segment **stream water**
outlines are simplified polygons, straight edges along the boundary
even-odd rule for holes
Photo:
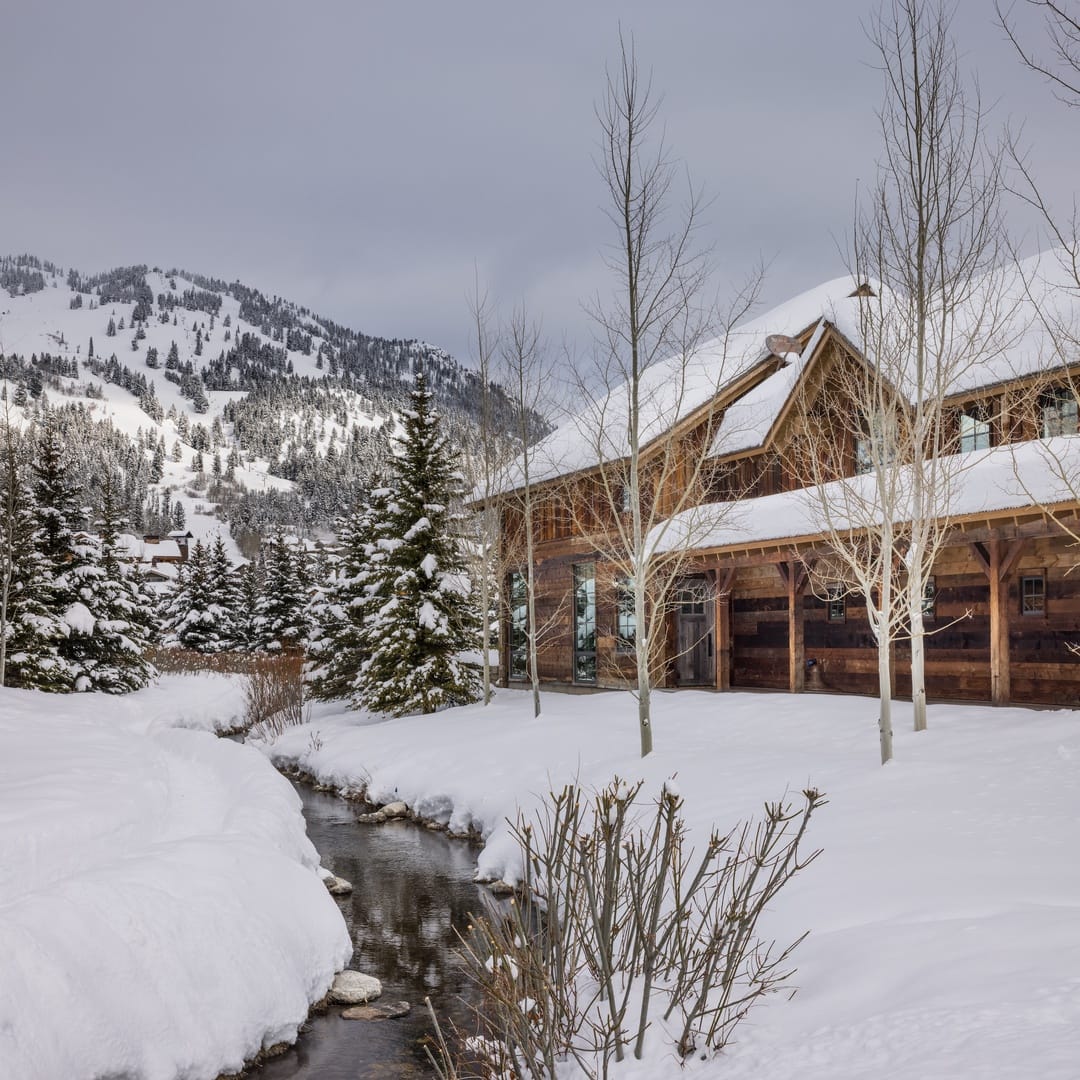
[[[339,900],[356,949],[349,967],[380,978],[384,992],[377,1005],[408,1001],[413,1011],[402,1019],[370,1021],[343,1020],[338,1009],[312,1019],[294,1049],[252,1073],[259,1080],[356,1080],[433,1076],[420,1042],[432,1029],[423,1001],[429,995],[438,1013],[466,1024],[470,1012],[461,997],[469,995],[470,984],[456,950],[456,930],[467,926],[470,914],[484,909],[486,897],[474,882],[475,856],[467,845],[405,821],[369,826],[355,822],[356,809],[339,798],[296,785],[303,801],[308,834],[322,857],[324,867],[354,883],[354,893]]]

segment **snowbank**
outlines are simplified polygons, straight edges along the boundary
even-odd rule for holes
[[[205,718],[212,698],[232,694],[219,680],[172,676],[153,688],[123,697],[0,692],[0,1074],[25,1080],[103,1076],[212,1078],[277,1042],[293,1038],[311,1003],[322,996],[353,950],[342,918],[318,875],[318,855],[307,838],[297,796],[261,755],[247,747],[167,725],[172,720]]]
[[[775,1001],[749,1019],[722,1060],[687,1065],[697,1075],[735,1080],[768,1076],[820,1080],[967,1078],[1075,1080],[1080,1059],[1080,712],[931,706],[928,733],[908,732],[910,706],[897,705],[896,761],[880,768],[873,700],[824,695],[667,693],[656,695],[655,753],[643,762],[637,756],[636,707],[626,694],[545,695],[545,717],[534,722],[528,694],[502,690],[493,704],[392,721],[320,712],[307,726],[286,732],[270,751],[279,763],[301,766],[328,783],[366,789],[377,802],[400,798],[422,814],[481,831],[487,841],[479,863],[483,875],[514,878],[515,854],[504,819],[575,776],[596,787],[616,773],[657,791],[665,778],[676,773],[694,835],[759,812],[762,802],[814,784],[830,798],[813,823],[809,842],[825,850],[820,859],[780,897],[762,930],[785,942],[810,929],[796,956],[798,993],[792,1001]],[[659,1076],[654,1062],[619,1076]]]

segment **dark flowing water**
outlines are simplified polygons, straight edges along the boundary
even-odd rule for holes
[[[303,800],[308,833],[328,869],[353,883],[353,894],[339,899],[356,949],[349,967],[380,978],[384,993],[375,1005],[407,1000],[413,1008],[409,1016],[395,1020],[364,1021],[342,1020],[339,1009],[313,1019],[295,1047],[287,1054],[254,1072],[258,1080],[389,1078],[433,1076],[420,1043],[432,1028],[422,999],[430,995],[440,1018],[449,1015],[464,1024],[469,1014],[461,999],[471,988],[462,963],[457,956],[455,928],[465,929],[470,914],[484,909],[488,897],[473,882],[475,856],[467,845],[407,822],[392,822],[379,826],[356,824],[354,807],[336,797],[296,785]]]

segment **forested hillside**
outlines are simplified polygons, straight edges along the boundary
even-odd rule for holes
[[[54,414],[79,466],[79,482],[92,498],[98,464],[108,464],[124,477],[123,500],[132,528],[150,531],[184,523],[199,535],[226,523],[241,545],[282,525],[301,531],[326,531],[385,470],[391,435],[416,373],[423,370],[451,440],[466,453],[476,441],[482,397],[479,377],[440,348],[411,339],[374,337],[321,317],[304,307],[242,284],[179,270],[136,265],[90,274],[29,255],[0,257],[0,370],[6,401],[30,425]],[[512,404],[499,386],[487,388],[494,427],[509,432]]]

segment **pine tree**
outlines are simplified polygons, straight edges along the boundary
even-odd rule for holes
[[[366,620],[377,612],[383,601],[388,579],[378,573],[387,556],[390,545],[380,542],[389,539],[387,504],[388,489],[376,488],[369,495],[367,503],[357,508],[344,524],[339,535],[340,557],[331,568],[329,578],[313,600],[311,617],[313,631],[308,645],[309,677],[312,695],[321,701],[353,697],[357,673],[370,656],[364,642],[363,630]]]
[[[222,536],[218,533],[210,547],[210,582],[211,594],[220,613],[218,631],[220,649],[235,649],[244,646],[244,635],[241,629],[241,608],[244,598],[236,575]]]
[[[308,588],[305,553],[300,543],[290,543],[282,532],[278,531],[268,545],[266,557],[265,584],[258,607],[256,621],[257,642],[260,647],[270,650],[300,647],[308,637]]]
[[[221,638],[222,614],[213,597],[213,573],[210,548],[197,540],[186,563],[181,564],[175,587],[164,608],[166,631],[166,643],[205,653],[219,652],[226,647]]]
[[[118,503],[115,484],[110,472],[106,471],[102,485],[102,503],[98,526],[100,533],[100,557],[90,565],[83,578],[82,601],[95,617],[94,631],[89,641],[83,642],[84,674],[91,684],[89,688],[110,693],[122,693],[143,687],[156,675],[155,670],[146,657],[146,652],[156,636],[156,619],[153,599],[136,572],[121,559],[120,531],[123,521]]]
[[[58,644],[64,635],[63,625],[47,608],[48,582],[47,565],[36,545],[37,521],[29,491],[20,470],[21,438],[15,430],[5,423],[2,430],[2,461],[0,465],[0,685],[47,690],[67,690],[69,683],[65,666],[59,658]]]
[[[258,639],[258,631],[256,622],[259,602],[262,596],[264,583],[264,565],[259,561],[252,561],[241,566],[234,574],[238,596],[238,616],[235,629],[238,643],[242,648],[255,649]]]
[[[417,373],[410,409],[403,414],[404,436],[399,439],[400,451],[393,462],[396,479],[387,511],[388,540],[381,541],[388,555],[378,574],[383,601],[364,625],[363,646],[370,652],[357,677],[357,701],[372,710],[401,715],[417,712],[430,713],[443,707],[476,701],[480,695],[479,650],[479,617],[475,607],[460,534],[460,516],[452,507],[464,494],[463,479],[455,467],[455,457],[441,431],[423,373]]]

